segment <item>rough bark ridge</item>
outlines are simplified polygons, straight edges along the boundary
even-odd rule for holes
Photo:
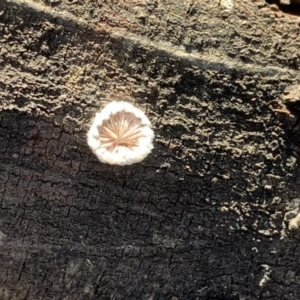
[[[297,92],[300,42],[298,25],[288,18],[276,19],[262,2],[244,4],[237,1],[231,10],[213,1],[86,1],[41,1],[1,0],[0,5],[0,184],[1,197],[0,218],[0,298],[21,300],[60,299],[277,299],[299,300],[300,292],[300,254],[297,221],[288,222],[297,215],[299,207],[299,109]],[[143,163],[125,167],[114,167],[100,164],[86,145],[86,132],[96,111],[106,102],[115,99],[132,101],[146,112],[153,123],[156,135],[156,149]],[[293,92],[285,95],[284,91],[290,87]]]

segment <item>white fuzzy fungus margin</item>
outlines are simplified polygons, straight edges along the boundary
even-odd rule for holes
[[[153,148],[154,131],[151,128],[151,123],[143,112],[127,102],[118,102],[114,101],[105,106],[102,111],[96,114],[94,121],[88,133],[88,145],[101,162],[114,165],[129,165],[140,162],[150,153]]]

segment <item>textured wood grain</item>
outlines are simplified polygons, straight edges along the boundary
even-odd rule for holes
[[[299,30],[297,18],[276,14],[262,1],[248,2],[234,0],[232,9],[221,1],[57,1],[1,0],[0,6],[0,298],[4,300],[75,299],[299,299],[299,233],[294,221],[299,212],[299,100],[297,92],[291,96],[290,91],[297,91],[299,80]],[[156,136],[154,152],[143,163],[124,167],[113,167],[99,163],[87,146],[86,134],[96,112],[111,100],[125,100],[134,103],[145,112],[153,124]]]

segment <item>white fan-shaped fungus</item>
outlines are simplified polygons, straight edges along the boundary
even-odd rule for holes
[[[101,162],[109,164],[122,165],[130,165],[141,161],[150,153],[153,148],[153,143],[154,133],[151,127],[151,123],[142,111],[138,109],[131,104],[123,101],[119,102],[110,102],[100,113],[97,113],[93,123],[88,133],[88,145]]]

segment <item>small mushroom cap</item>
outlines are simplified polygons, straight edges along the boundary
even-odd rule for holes
[[[105,106],[101,112],[97,113],[93,123],[88,133],[88,145],[96,155],[101,162],[109,164],[122,165],[130,165],[141,161],[150,153],[153,148],[154,131],[151,128],[151,123],[142,111],[138,109],[128,102],[116,102],[114,101]]]

